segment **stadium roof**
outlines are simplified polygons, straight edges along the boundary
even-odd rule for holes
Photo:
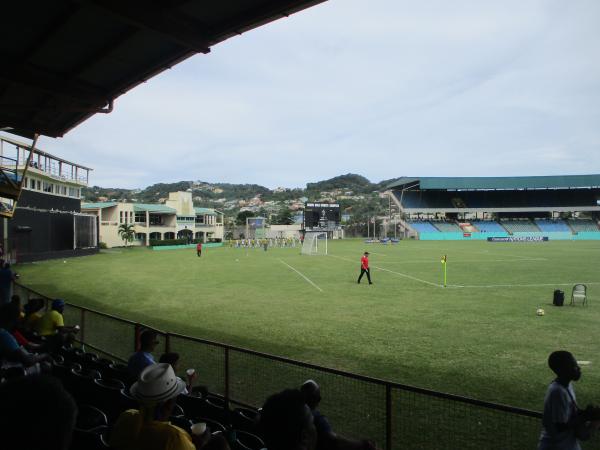
[[[161,213],[176,214],[176,209],[160,204],[152,204],[136,203],[133,204],[134,208],[134,212],[146,212],[146,211],[154,213]]]
[[[82,203],[81,205],[81,209],[101,209],[115,206],[118,204],[115,202],[97,202],[93,203]]]
[[[325,0],[246,0],[228,1],[200,0],[151,1],[141,0],[61,0],[45,1],[22,0],[3,3],[0,33],[0,129],[30,138],[36,133],[54,137],[61,136],[96,113],[112,112],[114,100],[131,89],[197,53],[209,53],[212,46],[229,38],[319,3]]]
[[[401,189],[414,188],[422,190],[495,190],[536,189],[581,188],[600,187],[600,174],[592,174],[590,175],[535,176],[523,177],[408,177],[403,177],[388,186],[388,189]]]

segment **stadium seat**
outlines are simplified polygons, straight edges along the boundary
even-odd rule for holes
[[[107,416],[99,409],[93,406],[85,404],[81,404],[83,405],[78,405],[78,414],[75,427],[76,428],[83,431],[88,431],[97,429],[102,426],[108,426],[108,421]]]
[[[121,394],[121,390],[125,389],[125,385],[120,380],[112,379],[95,379],[88,394],[89,402],[104,411],[108,411],[111,422],[117,418],[114,416],[122,411],[114,412],[114,405],[120,401]]]
[[[59,350],[61,354],[65,359],[68,362],[74,362],[81,363],[81,360],[84,353],[80,348],[73,347],[69,347],[69,348],[64,347]]]
[[[583,305],[586,305],[587,297],[587,286],[584,284],[577,284],[573,286],[571,300],[571,305],[575,305],[577,300],[581,300]]]
[[[100,427],[97,429],[88,431],[84,430],[75,429],[73,433],[73,437],[70,450],[103,450],[109,448],[104,437],[108,432],[107,427]]]
[[[103,378],[111,378],[110,374],[109,365],[116,363],[109,359],[104,358],[100,358],[90,359],[86,358],[86,360],[84,363],[84,367],[97,370],[101,373]]]
[[[121,390],[119,395],[112,404],[110,410],[106,410],[109,420],[114,422],[122,412],[131,409],[139,409],[139,402],[128,393],[128,389],[126,388]]]
[[[52,371],[53,375],[61,380],[67,389],[69,384],[69,378],[71,370],[76,370],[80,371],[82,369],[81,364],[67,361],[62,362],[64,363],[58,363],[53,364]]]
[[[67,377],[67,388],[77,402],[85,402],[88,394],[94,383],[94,379],[98,379],[102,377],[99,371],[82,368],[81,370],[73,369],[70,372]]]
[[[106,370],[106,377],[113,379],[117,379],[123,382],[127,388],[129,387],[136,381],[134,377],[131,376],[126,365],[118,363],[114,363],[109,365],[109,366]]]
[[[211,433],[219,432],[224,433],[225,433],[226,429],[226,427],[221,423],[220,422],[210,418],[204,417],[198,416],[200,417],[192,417],[194,423],[199,423],[203,422],[206,423],[208,428],[210,428]]]
[[[236,430],[236,441],[233,446],[231,450],[259,450],[265,448],[264,442],[257,436],[251,433],[240,430]]]
[[[258,412],[247,408],[235,408],[231,417],[232,424],[235,428],[244,431],[251,432],[251,433],[256,431],[257,422],[258,418]]]
[[[170,423],[174,425],[179,427],[183,429],[187,432],[191,434],[191,428],[194,422],[191,420],[182,415],[172,415],[169,419]]]
[[[204,410],[204,414],[209,417],[221,422],[227,423],[229,420],[229,411],[225,407],[225,401],[220,397],[213,395],[209,394],[205,399]]]
[[[182,406],[187,413],[190,418],[194,418],[205,415],[207,411],[206,403],[205,399],[197,396],[191,395],[182,395],[184,394],[178,396],[177,401],[178,405]]]
[[[82,365],[86,365],[97,360],[98,360],[98,355],[94,353],[88,352],[84,352],[81,356]]]

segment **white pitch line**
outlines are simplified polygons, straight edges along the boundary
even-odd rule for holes
[[[321,292],[323,292],[323,290],[308,278],[303,274],[299,271],[290,265],[284,262],[283,260],[279,259],[279,261],[294,271],[298,274],[314,287],[317,289]]]
[[[394,271],[384,268],[378,266],[372,265],[373,268],[391,273],[423,283],[433,286],[438,287],[442,287],[442,285],[434,283],[406,274]],[[327,255],[329,256],[344,260],[353,263],[356,262],[347,258],[341,257],[334,255]]]
[[[546,283],[524,284],[505,284],[483,285],[455,285],[450,284],[446,287],[455,288],[486,288],[509,287],[534,287],[557,286],[572,286],[582,282],[574,282],[572,283]],[[592,285],[596,285],[600,284],[600,282],[583,282],[582,284]]]
[[[449,262],[456,263],[476,263],[509,262],[515,262],[542,261],[546,261],[546,258],[533,258],[529,259],[491,259],[487,260],[481,259],[453,259]],[[411,264],[424,263],[439,264],[439,259],[433,258],[434,259],[420,260],[386,260],[385,263],[388,264]]]

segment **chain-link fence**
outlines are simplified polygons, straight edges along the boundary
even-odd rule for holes
[[[180,371],[194,367],[199,376],[199,383],[208,387],[211,392],[223,396],[226,403],[260,407],[268,396],[285,388],[298,387],[306,380],[313,379],[319,383],[323,398],[319,409],[327,416],[336,432],[347,437],[367,438],[376,442],[378,447],[387,450],[413,449],[424,450],[479,449],[494,450],[519,450],[536,448],[541,425],[541,413],[398,384],[200,339],[156,330],[160,335],[161,347],[155,352],[172,351],[180,354]],[[80,323],[81,327],[81,340],[84,345],[124,362],[135,349],[140,330],[151,327],[73,305],[67,304],[64,321],[68,324]],[[16,283],[13,291],[21,296],[23,303],[34,297],[48,298]],[[595,439],[582,446],[587,450],[600,449],[599,440]]]

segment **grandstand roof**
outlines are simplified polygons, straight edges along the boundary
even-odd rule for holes
[[[2,3],[3,22],[0,31],[0,129],[31,138],[35,132],[52,137],[60,136],[98,112],[110,113],[116,98],[165,70],[198,53],[208,53],[213,45],[252,29],[320,3],[325,0],[267,0],[207,1],[203,0],[173,1],[117,0],[56,0],[43,2],[24,0]]]
[[[591,174],[589,175],[534,176],[524,177],[410,177],[403,177],[388,186],[388,189],[401,189],[414,188],[422,190],[503,190],[526,189],[544,189],[600,187],[600,174]]]
[[[135,203],[133,206],[134,212],[146,212],[146,211],[154,213],[161,213],[176,214],[176,209],[160,204],[154,204]]]
[[[93,203],[82,203],[81,205],[81,209],[101,209],[115,206],[118,204],[115,202],[97,202]]]

